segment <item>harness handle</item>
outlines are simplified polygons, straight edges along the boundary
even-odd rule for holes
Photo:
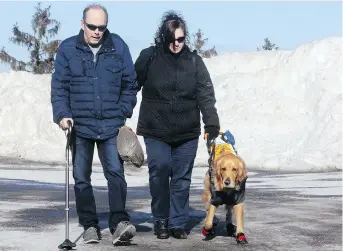
[[[209,161],[209,165],[211,165],[211,163],[213,160],[215,152],[216,140],[216,138],[211,140],[208,139],[208,135],[206,134],[205,133],[206,144],[209,156],[210,156]],[[219,131],[220,139],[222,140],[226,143],[230,143],[225,134],[226,133],[220,132]]]

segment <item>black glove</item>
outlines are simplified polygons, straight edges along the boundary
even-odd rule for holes
[[[218,137],[219,133],[219,128],[216,126],[209,126],[205,128],[205,133],[209,134],[208,135],[208,140],[212,140]]]

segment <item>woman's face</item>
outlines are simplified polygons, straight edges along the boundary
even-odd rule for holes
[[[184,44],[185,39],[184,32],[181,28],[177,28],[175,31],[175,45],[172,40],[169,45],[169,49],[174,53],[176,53],[180,52],[184,45]]]

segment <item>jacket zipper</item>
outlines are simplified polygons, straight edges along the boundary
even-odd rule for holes
[[[172,105],[172,113],[176,110],[175,105],[176,107],[176,99],[177,85],[179,77],[179,72],[178,63],[176,59],[176,74],[175,81],[173,86],[173,90],[172,103],[171,101]],[[171,124],[174,126],[172,127],[173,129],[176,125],[175,120],[173,121],[171,121]],[[171,139],[172,140],[175,138],[172,136]],[[174,132],[172,132],[172,134],[173,136],[174,134]]]

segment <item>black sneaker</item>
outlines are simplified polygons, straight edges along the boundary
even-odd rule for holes
[[[101,240],[101,236],[100,229],[95,227],[90,227],[86,229],[83,234],[84,243],[86,244],[97,243]]]
[[[187,234],[184,229],[180,228],[173,228],[175,229],[171,229],[171,232],[174,238],[179,239],[187,239]]]
[[[155,235],[156,235],[158,239],[167,239],[169,238],[168,225],[168,220],[163,220],[165,221],[159,220],[157,221],[155,221],[154,228]]]
[[[112,235],[112,244],[116,246],[117,242],[124,243],[126,242],[127,243],[134,237],[136,233],[136,229],[134,225],[133,225],[127,221],[123,221],[119,223]]]

